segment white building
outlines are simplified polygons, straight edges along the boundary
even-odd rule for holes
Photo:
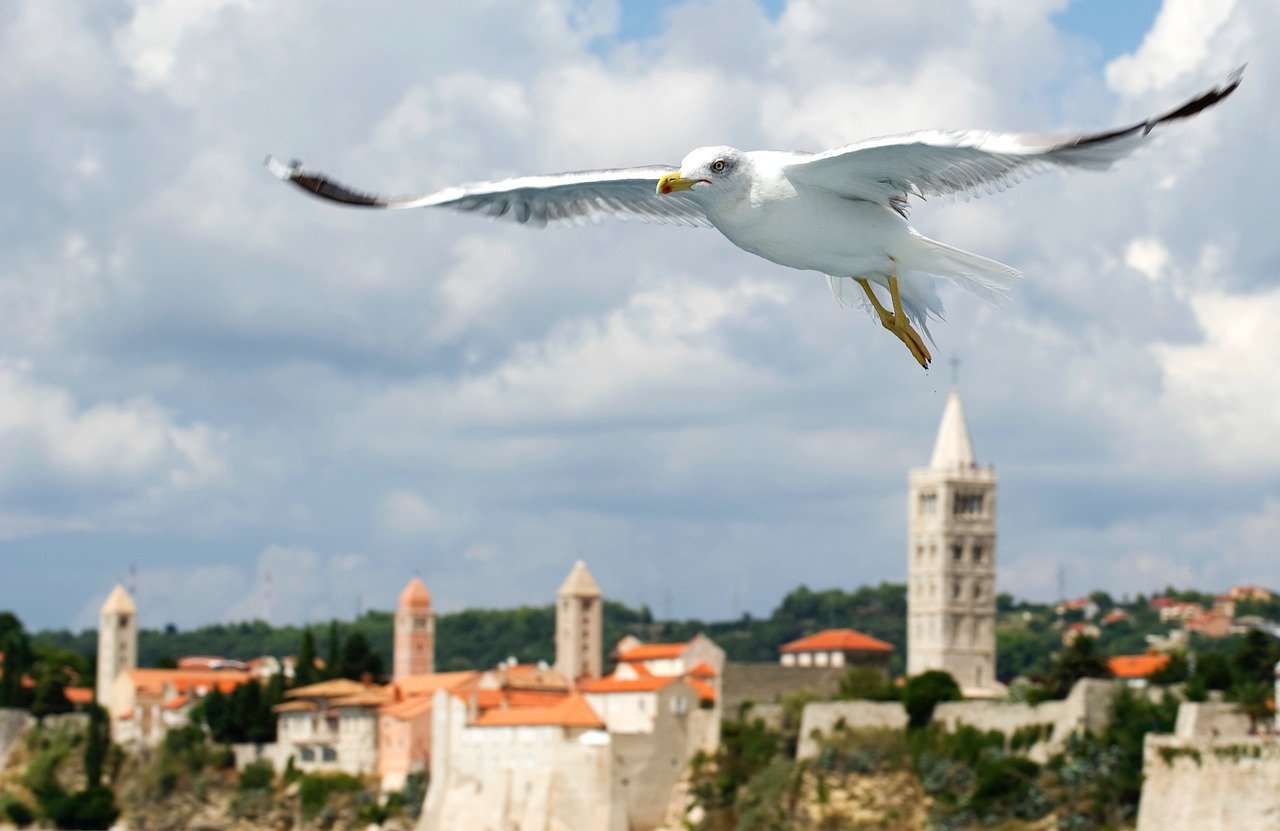
[[[101,608],[98,635],[96,693],[97,703],[114,716],[112,694],[117,677],[123,673],[137,668],[137,614],[134,602],[122,586],[116,585]]]
[[[996,473],[993,467],[981,467],[976,463],[958,392],[952,391],[947,401],[929,466],[909,472],[908,588],[908,642],[907,671],[910,676],[935,669],[950,673],[969,697],[998,695],[1001,688],[995,678]]]
[[[277,742],[267,750],[279,770],[283,770],[292,755],[296,769],[311,772],[342,772],[354,775],[369,775],[379,772],[378,731],[379,709],[392,700],[393,691],[388,688],[368,685],[346,679],[335,679],[287,691],[286,696],[289,700],[273,708],[277,715]]]

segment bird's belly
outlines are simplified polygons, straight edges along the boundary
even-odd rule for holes
[[[832,194],[828,198],[788,200],[778,205],[745,207],[711,217],[712,222],[729,240],[742,249],[784,266],[839,276],[873,276],[890,271],[890,258],[911,233],[905,221],[886,207],[871,202],[843,199]]]

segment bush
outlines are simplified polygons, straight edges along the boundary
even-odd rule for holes
[[[274,777],[274,767],[269,759],[260,759],[249,764],[241,771],[237,788],[242,791],[253,790],[270,790]]]
[[[930,722],[937,703],[947,701],[954,701],[962,699],[962,693],[954,678],[948,673],[938,670],[931,670],[909,678],[903,688],[903,702],[909,718],[909,727],[913,729],[922,728]]]
[[[107,787],[99,785],[88,787],[63,801],[64,808],[60,815],[51,817],[58,828],[79,831],[88,831],[110,828],[119,816],[120,811],[116,805],[113,792]]]
[[[362,782],[356,777],[341,773],[328,775],[316,774],[305,774],[300,778],[299,795],[303,816],[308,819],[315,817],[326,805],[331,794],[336,793],[350,793],[362,790]]]
[[[25,827],[33,824],[36,818],[34,810],[15,796],[3,793],[0,797],[0,816],[16,827]]]

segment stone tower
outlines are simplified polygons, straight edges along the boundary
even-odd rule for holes
[[[430,595],[422,581],[415,575],[401,593],[394,623],[393,681],[409,676],[432,673],[434,669],[434,615],[431,609]]]
[[[996,499],[997,479],[994,467],[981,468],[976,462],[958,392],[952,391],[947,401],[929,466],[909,472],[908,592],[908,675],[935,669],[950,672],[968,696],[992,695],[999,688],[995,678],[995,625]]]
[[[574,684],[582,680],[600,678],[602,659],[602,592],[582,560],[578,560],[557,593],[556,618],[556,655],[555,668]]]
[[[113,715],[111,696],[114,683],[119,674],[137,668],[137,625],[135,604],[123,587],[117,584],[101,608],[98,635],[96,702]]]

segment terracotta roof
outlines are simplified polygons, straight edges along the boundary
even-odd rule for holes
[[[709,663],[702,661],[697,664],[686,672],[686,675],[696,678],[715,678],[718,674],[716,671]]]
[[[163,702],[162,708],[168,710],[175,710],[180,709],[189,702],[189,698],[184,695],[180,695]]]
[[[698,693],[700,700],[710,701],[714,701],[716,697],[714,689],[711,685],[695,678],[689,678],[686,682]]]
[[[784,653],[826,651],[852,651],[893,652],[892,645],[867,635],[848,629],[831,629],[783,645],[779,650]]]
[[[286,698],[310,697],[315,698],[336,698],[355,695],[365,690],[366,686],[359,682],[343,678],[337,678],[289,690],[285,694]]]
[[[628,679],[620,679],[613,676],[591,680],[579,686],[581,692],[590,693],[652,692],[660,689],[679,679],[675,676],[657,677],[652,676]]]
[[[468,682],[477,679],[480,673],[476,671],[458,671],[452,672],[411,675],[403,677],[393,682],[393,686],[398,687],[404,697],[429,696],[439,689],[448,689]]]
[[[380,707],[385,704],[395,702],[394,689],[379,687],[372,687],[351,695],[333,698],[329,703],[332,707]]]
[[[425,611],[430,609],[431,603],[430,594],[419,577],[414,576],[402,592],[399,599],[399,610],[418,610]]]
[[[540,707],[527,707],[489,710],[479,716],[472,725],[476,727],[507,726],[556,726],[567,727],[604,728],[605,724],[581,695],[573,693],[563,697],[561,701],[552,706]]]
[[[1132,655],[1116,656],[1108,659],[1108,666],[1114,677],[1123,679],[1132,678],[1144,678],[1164,668],[1170,660],[1169,655]]]
[[[312,701],[299,700],[297,701],[289,701],[273,706],[272,710],[277,713],[288,712],[316,711],[319,707]]]
[[[400,701],[385,704],[378,710],[381,715],[403,720],[409,720],[431,711],[433,707],[433,697],[425,695],[420,695]]]
[[[183,694],[193,691],[201,694],[216,687],[222,692],[227,693],[241,685],[255,680],[250,672],[235,670],[167,669],[144,668],[128,670],[125,673],[138,691],[150,694],[162,694],[167,686],[172,686],[175,692]]]
[[[672,659],[680,657],[687,646],[687,642],[668,644],[643,644],[626,651],[617,657],[619,661],[629,662],[664,659]]]
[[[94,690],[86,688],[72,687],[68,687],[64,690],[67,700],[73,704],[86,704],[94,700]]]

